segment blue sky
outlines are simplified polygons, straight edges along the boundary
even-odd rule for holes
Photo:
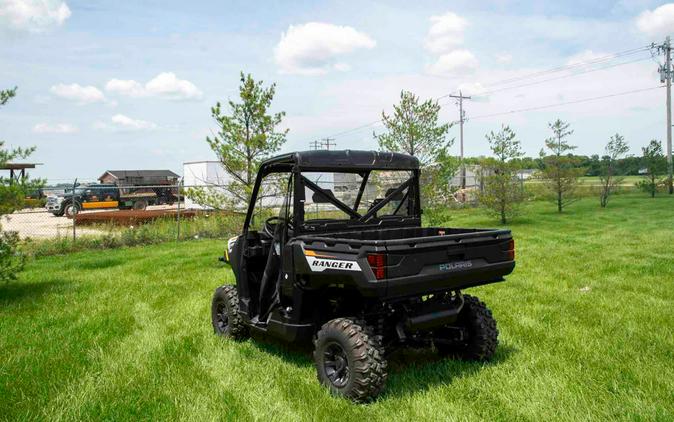
[[[527,154],[536,155],[548,135],[547,122],[559,117],[570,122],[575,131],[572,141],[583,154],[599,153],[613,132],[623,133],[635,153],[652,138],[665,139],[664,89],[656,89],[604,99],[503,115],[499,113],[658,87],[657,61],[645,50],[615,58],[609,55],[662,41],[674,26],[674,3],[648,1],[538,2],[501,1],[409,2],[185,2],[179,1],[114,2],[58,0],[0,0],[0,87],[19,86],[18,96],[0,110],[0,138],[12,146],[38,146],[34,160],[45,164],[33,174],[55,181],[77,177],[91,180],[110,168],[169,168],[181,174],[183,162],[213,159],[204,137],[216,128],[208,111],[213,104],[236,95],[239,71],[251,72],[255,78],[278,83],[274,109],[287,111],[284,125],[290,129],[284,151],[307,149],[310,141],[352,129],[377,120],[383,108],[389,110],[403,88],[426,98],[436,98],[461,88],[476,97],[465,104],[469,120],[466,124],[466,154],[475,155],[489,153],[484,134],[506,122],[517,132]],[[381,129],[377,124],[336,137],[338,148],[375,149],[372,133]],[[456,105],[441,98],[443,121],[454,121],[458,116]],[[537,79],[526,75],[574,63],[582,63],[564,72],[548,73]],[[497,85],[493,82],[523,77],[515,83]],[[449,134],[458,138],[458,125]]]

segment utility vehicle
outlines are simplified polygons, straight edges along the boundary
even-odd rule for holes
[[[477,297],[461,294],[462,289],[502,281],[515,267],[515,249],[510,230],[421,227],[420,178],[419,161],[414,157],[397,153],[346,150],[296,152],[278,156],[261,163],[241,235],[229,240],[224,254],[235,275],[237,286],[225,285],[216,289],[212,302],[212,324],[217,334],[235,339],[245,339],[252,333],[262,333],[290,342],[314,342],[313,356],[319,381],[335,393],[361,403],[375,398],[383,389],[387,378],[387,356],[400,347],[433,347],[443,354],[470,360],[489,360],[496,350],[498,333],[496,323],[489,309]]]

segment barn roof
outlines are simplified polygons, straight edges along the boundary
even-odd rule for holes
[[[118,180],[122,179],[133,178],[174,178],[176,179],[180,177],[179,175],[169,170],[108,170],[99,177],[99,180],[104,178],[108,173]]]

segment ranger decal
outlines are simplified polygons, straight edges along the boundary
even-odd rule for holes
[[[321,272],[328,269],[351,271],[362,271],[359,265],[356,261],[342,260],[330,255],[323,255],[315,252],[317,251],[306,249],[304,252],[308,264],[313,272]]]

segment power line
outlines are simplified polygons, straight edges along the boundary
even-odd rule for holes
[[[655,87],[645,88],[627,91],[612,94],[569,101],[526,108],[508,111],[475,116],[469,119],[472,120],[479,119],[523,112],[532,111],[549,108],[560,106],[580,103],[615,97],[663,88],[665,85],[660,85]],[[456,121],[452,123],[459,123]]]
[[[652,45],[648,45],[607,55],[584,61],[581,61],[568,64],[520,76],[502,80],[491,83],[486,86],[493,86],[517,81],[523,79],[541,76],[551,73],[555,73],[563,71],[572,70],[576,68],[594,64],[598,64],[626,56],[649,50]]]
[[[618,58],[634,54],[651,49],[654,45],[650,44],[649,45],[622,51],[593,59],[556,67],[520,76],[493,82],[485,86],[494,86],[513,82],[521,80],[543,76],[549,74],[565,71],[584,66],[601,63]],[[514,89],[543,83],[556,80],[577,76],[584,74],[628,64],[634,63],[645,59],[641,58],[636,60],[614,64],[558,77],[516,86],[500,88],[485,92],[481,95],[497,92],[509,89]],[[339,132],[331,134],[330,137],[334,138],[369,128],[382,122],[382,118],[369,123]],[[435,101],[453,96],[453,92],[435,98]],[[631,92],[616,94],[619,95],[625,95]],[[509,114],[511,111],[497,114]],[[603,98],[616,96],[612,94]],[[555,105],[543,106],[544,108],[554,106]],[[603,97],[598,97],[594,99],[599,99]],[[588,99],[583,101],[588,101],[593,99]],[[564,105],[562,103],[557,105]],[[534,110],[538,108],[533,107]],[[458,123],[459,121],[453,122]]]
[[[502,85],[527,79],[535,78],[559,72],[572,70],[576,68],[583,67],[590,65],[598,64],[651,49],[652,45],[651,45],[641,47],[611,54],[586,61],[582,61],[543,70],[519,76],[492,82],[485,85],[486,87]],[[452,92],[436,98],[436,100],[448,97],[456,91]],[[577,73],[578,74],[586,73],[587,72]]]
[[[585,71],[575,73],[542,80],[518,85],[504,87],[478,93],[474,94],[477,96],[483,96],[499,92],[518,88],[531,86],[562,79],[578,76],[585,74],[625,65],[631,64],[643,61],[649,60],[652,58],[650,57],[640,58],[632,61],[622,62],[610,65],[597,68],[590,69]]]

